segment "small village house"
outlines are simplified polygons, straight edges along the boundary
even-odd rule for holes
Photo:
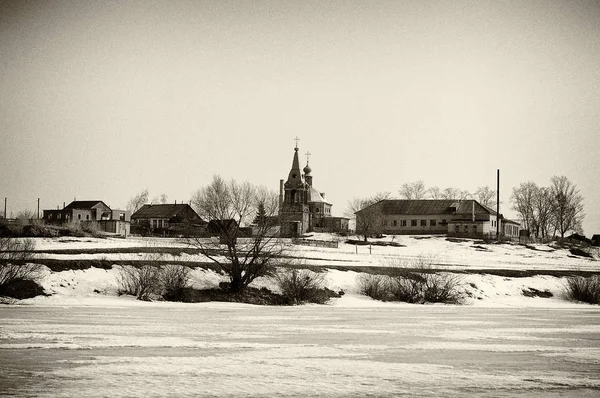
[[[198,232],[203,229],[206,223],[192,208],[189,204],[145,204],[131,216],[134,232],[144,234],[179,235],[185,234],[193,232]]]
[[[53,209],[43,210],[43,219],[46,223],[53,224],[62,224],[72,222],[94,222],[98,224],[100,230],[110,233],[126,236],[130,234],[131,211],[112,209],[102,201],[98,200],[90,200],[88,201],[73,201],[62,209]]]

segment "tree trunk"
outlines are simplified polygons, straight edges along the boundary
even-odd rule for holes
[[[230,292],[233,293],[237,293],[243,290],[243,285],[241,275],[242,274],[236,273],[231,277]]]

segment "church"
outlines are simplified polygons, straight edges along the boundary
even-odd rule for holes
[[[331,213],[332,204],[326,200],[325,193],[318,190],[313,186],[313,175],[308,160],[309,152],[307,152],[307,163],[304,169],[300,169],[298,139],[296,139],[292,164],[287,180],[280,180],[279,208],[279,219],[282,237],[298,237],[308,232],[347,232],[349,219],[344,217],[333,217]]]

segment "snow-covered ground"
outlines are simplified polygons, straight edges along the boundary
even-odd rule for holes
[[[567,249],[558,249],[547,245],[487,244],[471,240],[452,242],[441,236],[391,236],[383,239],[395,242],[403,246],[358,246],[347,244],[341,238],[337,249],[295,245],[289,245],[289,253],[301,259],[297,264],[316,265],[325,267],[327,287],[335,291],[343,290],[346,294],[342,298],[332,300],[331,306],[344,307],[366,307],[392,305],[373,301],[359,294],[357,281],[362,273],[351,268],[372,266],[389,267],[414,266],[415,259],[424,258],[445,270],[536,270],[541,274],[524,278],[499,276],[483,273],[466,273],[461,275],[462,287],[466,294],[465,304],[470,306],[533,307],[561,308],[583,306],[564,299],[563,294],[566,278],[544,275],[544,271],[583,271],[600,272],[600,264],[597,248],[591,248],[596,257],[592,259],[572,256]],[[139,305],[127,298],[116,296],[120,265],[114,265],[112,269],[106,270],[96,268],[55,272],[46,269],[40,284],[53,296],[22,300],[20,304],[49,305]],[[133,253],[56,254],[51,251],[60,249],[81,250],[94,250],[128,248],[185,248],[186,244],[174,239],[150,238],[106,239],[70,238],[36,239],[36,250],[41,251],[37,256],[42,264],[44,258],[69,260],[78,259],[103,259],[109,261],[143,259],[145,254]],[[200,288],[217,286],[225,277],[209,270],[195,269],[192,274],[193,286]],[[209,261],[202,256],[182,253],[181,255],[165,255],[161,260],[194,261]],[[551,298],[525,297],[522,292],[531,289],[553,293]],[[256,287],[266,286],[276,291],[273,281],[264,278],[253,283]],[[313,234],[312,239],[330,240],[335,238],[328,234]],[[332,267],[341,266],[348,270],[342,271]]]
[[[410,265],[411,260],[419,258],[428,258],[436,264],[455,269],[559,270],[576,270],[600,272],[600,253],[598,248],[589,248],[595,255],[594,259],[572,256],[567,249],[558,249],[547,245],[537,244],[525,246],[514,243],[494,244],[485,244],[472,240],[463,240],[459,242],[452,242],[441,236],[388,236],[382,241],[392,241],[403,246],[358,246],[344,243],[345,239],[339,239],[339,248],[325,248],[296,245],[288,245],[290,254],[302,258],[305,265],[357,267],[355,266],[399,266]],[[45,252],[37,255],[41,258],[64,259],[92,259],[125,260],[137,259],[141,256],[136,253],[54,254],[49,252],[62,249],[100,249],[150,247],[187,248],[186,244],[176,239],[160,238],[141,238],[131,237],[126,239],[108,238],[109,239],[84,238],[36,239],[36,249]],[[204,256],[183,254],[176,256],[166,255],[164,260],[191,261],[208,261]],[[312,234],[311,239],[320,240],[336,239],[331,234]]]
[[[600,395],[600,307],[567,301],[562,296],[566,279],[548,275],[544,270],[572,270],[599,271],[598,256],[592,260],[573,257],[565,250],[539,244],[535,250],[517,245],[485,245],[472,241],[450,242],[441,237],[419,238],[405,236],[393,238],[404,247],[359,246],[341,243],[338,249],[289,246],[305,264],[325,266],[327,288],[346,293],[328,304],[290,307],[265,307],[232,303],[201,303],[143,302],[117,294],[120,264],[108,269],[97,268],[52,272],[46,267],[41,282],[48,295],[0,306],[0,396],[70,397],[120,396],[135,397],[169,396],[346,397],[445,396],[542,397],[594,397]],[[418,258],[427,258],[452,270],[485,269],[539,270],[539,275],[521,278],[479,273],[460,273],[466,296],[464,305],[422,305],[378,302],[360,294],[357,281],[367,266],[410,266]],[[112,239],[64,238],[36,240],[42,263],[44,258],[73,259],[91,258],[116,260],[140,258],[140,253],[54,254],[50,250],[152,247],[186,247],[171,239]],[[194,287],[215,287],[225,276],[198,267],[191,272]],[[524,297],[523,290],[550,291],[551,298]],[[260,277],[253,285],[277,290],[272,280]],[[201,256],[183,255],[162,259],[201,261]],[[313,239],[331,239],[330,235],[314,235]]]
[[[533,309],[398,305],[362,306],[335,306],[265,307],[227,303],[180,304],[173,303],[136,303],[135,307],[121,306],[0,306],[0,396],[75,397],[233,396],[238,397],[440,397],[478,396],[483,397],[597,397],[600,390],[600,309],[591,307],[560,309]]]

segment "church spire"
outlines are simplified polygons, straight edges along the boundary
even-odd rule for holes
[[[297,137],[295,138],[296,144],[294,151],[294,155],[293,159],[292,166],[289,173],[286,185],[299,186],[303,185],[303,180],[301,171],[300,166],[298,152],[299,151],[298,144],[299,138]]]

